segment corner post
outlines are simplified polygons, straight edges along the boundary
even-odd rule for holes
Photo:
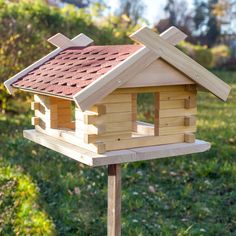
[[[107,221],[107,235],[110,236],[121,236],[121,165],[119,164],[111,164],[113,165],[108,165],[108,200]]]

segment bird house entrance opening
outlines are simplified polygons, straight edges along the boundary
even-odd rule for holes
[[[132,110],[133,120],[133,124],[132,128],[134,133],[134,136],[158,136],[159,134],[159,93],[140,93],[136,94],[133,94],[132,100],[132,104],[133,112]]]

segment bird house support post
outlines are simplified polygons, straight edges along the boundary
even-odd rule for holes
[[[120,236],[121,234],[121,165],[119,164],[111,164],[113,165],[108,165],[108,202],[107,223],[107,235],[112,236]]]

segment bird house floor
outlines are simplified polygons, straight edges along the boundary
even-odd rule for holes
[[[55,151],[71,158],[84,164],[91,166],[98,166],[114,164],[119,164],[123,163],[156,159],[163,158],[202,152],[206,151],[210,149],[210,143],[200,140],[196,140],[195,143],[183,143],[163,145],[145,147],[128,149],[126,150],[110,151],[103,154],[98,154],[69,143],[50,136],[42,133],[35,130],[24,130],[23,134],[25,138]]]

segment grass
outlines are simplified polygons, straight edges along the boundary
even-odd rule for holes
[[[205,153],[145,162],[140,162],[122,165],[123,184],[122,188],[122,235],[142,236],[151,235],[174,235],[178,236],[191,235],[205,235],[209,236],[236,235],[236,121],[236,73],[230,72],[218,72],[219,76],[232,85],[233,88],[228,103],[223,103],[211,95],[204,93],[199,94],[198,102],[198,138],[212,142],[212,147],[210,151]],[[105,167],[95,168],[90,168],[30,142],[22,138],[22,128],[30,128],[29,122],[31,113],[23,109],[20,114],[0,116],[0,234],[1,235],[93,235],[97,236],[106,235],[106,186],[107,175]],[[146,107],[148,99],[144,98],[140,102]]]

